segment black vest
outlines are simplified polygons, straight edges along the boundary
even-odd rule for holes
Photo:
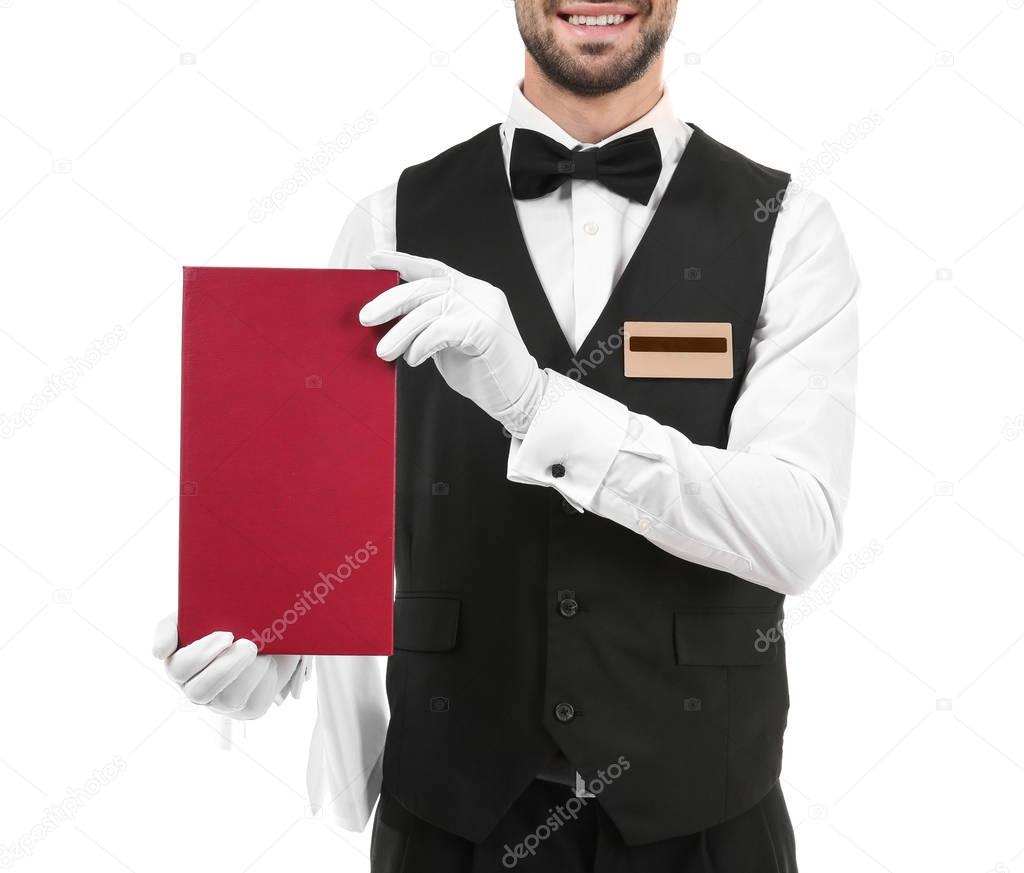
[[[779,778],[788,696],[783,645],[776,631],[784,597],[728,573],[676,558],[650,543],[642,534],[595,515],[575,513],[555,490],[506,480],[509,439],[496,422],[447,386],[431,363],[414,369],[398,362],[398,416],[395,653],[388,665],[388,692],[392,715],[384,759],[384,788],[418,817],[474,841],[482,840],[542,767],[560,750],[588,781],[599,780],[599,801],[629,844],[639,844],[693,832],[733,817],[758,801]],[[696,129],[648,229],[586,341],[574,355],[560,329],[531,262],[515,213],[496,125],[402,174],[397,193],[397,249],[435,258],[504,290],[525,343],[541,365],[568,375],[704,445],[725,447],[732,410],[745,372],[748,347],[761,308],[774,215],[764,209],[788,183],[788,175],[756,164]],[[628,320],[732,323],[734,379],[627,379],[622,372],[622,324]]]

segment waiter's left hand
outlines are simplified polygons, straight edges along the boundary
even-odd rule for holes
[[[378,325],[402,317],[377,344],[377,356],[390,361],[402,356],[413,368],[432,357],[441,375],[456,392],[468,398],[518,437],[525,433],[541,399],[546,377],[524,344],[503,292],[490,284],[459,272],[438,261],[398,252],[374,252],[368,260],[374,268],[398,271],[406,283],[385,291],[362,308],[359,317],[363,326]]]

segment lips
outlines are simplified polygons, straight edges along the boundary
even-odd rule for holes
[[[558,10],[557,17],[573,31],[579,35],[590,36],[615,33],[625,28],[638,13],[634,6],[622,3],[584,3],[569,3]]]

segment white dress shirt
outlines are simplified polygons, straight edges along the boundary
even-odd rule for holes
[[[727,449],[695,445],[684,434],[550,369],[545,395],[525,437],[511,440],[507,476],[513,482],[556,488],[577,510],[593,512],[631,529],[665,551],[689,561],[720,569],[787,595],[803,592],[838,553],[849,486],[854,420],[857,275],[833,211],[820,195],[791,186],[772,235],[763,303],[750,346],[747,372],[731,417]],[[572,180],[541,199],[513,201],[532,262],[557,320],[574,351],[579,348],[596,321],[655,212],[693,130],[675,118],[667,92],[649,113],[600,143],[580,143],[527,101],[518,86],[500,133],[507,172],[516,127],[542,132],[568,147],[596,145],[651,127],[662,151],[663,171],[647,206],[616,195],[594,180]],[[362,830],[379,793],[387,710],[380,658],[317,658],[320,715],[312,743],[308,779],[313,808],[325,808],[345,829]],[[395,249],[396,183],[364,199],[347,219],[329,265],[365,269],[370,251]],[[549,470],[555,461],[564,464],[565,475],[555,480]]]

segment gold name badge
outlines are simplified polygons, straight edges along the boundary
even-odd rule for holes
[[[733,378],[732,327],[731,323],[701,322],[624,322],[625,377],[663,378],[698,378],[729,379]]]

